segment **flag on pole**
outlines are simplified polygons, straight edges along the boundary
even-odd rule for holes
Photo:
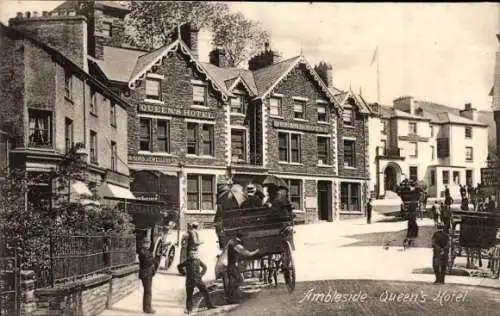
[[[371,61],[370,66],[374,64],[372,63],[374,63],[377,58],[378,60],[378,46],[377,46],[373,54],[372,60]]]

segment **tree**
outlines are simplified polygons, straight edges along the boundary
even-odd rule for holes
[[[236,66],[253,55],[263,43],[269,40],[269,34],[261,28],[260,24],[245,18],[244,14],[231,12],[226,3],[181,1],[175,2],[161,2],[131,1],[130,6],[131,11],[126,20],[126,30],[128,42],[134,46],[149,50],[160,47],[168,43],[177,25],[189,22],[198,28],[205,28],[212,32],[211,46],[224,48],[228,66]]]
[[[199,28],[210,27],[212,19],[218,15],[226,15],[229,11],[228,7],[225,3],[220,3],[196,1],[131,1],[129,7],[131,11],[126,20],[126,26],[127,38],[130,44],[147,50],[151,50],[162,46],[168,43],[173,29],[178,25],[189,21]]]
[[[213,22],[212,29],[213,36],[212,41],[212,46],[221,46],[224,50],[226,54],[226,60],[229,66],[237,67],[242,62],[249,58],[259,50],[263,44],[268,42],[270,37],[268,33],[262,29],[259,23],[246,19],[242,13],[229,13],[231,14],[217,16]]]

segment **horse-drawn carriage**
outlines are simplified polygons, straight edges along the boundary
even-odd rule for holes
[[[222,209],[216,219],[215,223],[219,246],[222,252],[219,258],[216,268],[216,278],[222,278],[226,297],[230,297],[234,293],[229,293],[234,287],[234,282],[239,282],[231,274],[229,268],[232,262],[227,262],[227,253],[232,241],[239,235],[244,248],[250,250],[259,249],[258,253],[250,257],[241,258],[237,264],[239,271],[242,275],[258,272],[273,276],[277,287],[277,273],[282,272],[288,290],[292,292],[295,288],[295,268],[292,253],[294,248],[293,237],[293,225],[294,215],[291,207],[287,206],[277,208],[266,205],[252,208],[243,208]],[[218,264],[226,260],[223,265]]]
[[[452,270],[456,258],[465,255],[467,256],[467,265],[469,268],[475,259],[479,260],[481,266],[483,259],[489,259],[489,264],[493,278],[498,278],[500,274],[500,214],[487,212],[453,211],[450,236],[451,240],[450,255],[448,270]]]

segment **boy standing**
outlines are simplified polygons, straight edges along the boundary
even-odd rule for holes
[[[205,264],[199,259],[197,250],[189,250],[189,255],[187,260],[180,264],[180,267],[185,269],[186,273],[186,281],[185,285],[186,289],[186,307],[187,313],[191,313],[193,306],[193,293],[195,286],[202,293],[208,309],[212,309],[217,308],[212,303],[206,286],[202,279],[203,276],[206,272],[207,268]]]

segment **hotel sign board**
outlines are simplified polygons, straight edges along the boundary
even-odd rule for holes
[[[131,162],[139,163],[160,164],[172,164],[177,162],[177,157],[164,156],[142,155],[128,155],[128,161]]]
[[[299,123],[282,121],[274,120],[272,125],[276,128],[280,128],[294,130],[299,130],[303,131],[328,134],[330,131],[329,126],[310,125],[308,124]]]
[[[498,168],[481,168],[481,182],[482,186],[498,187],[500,184],[500,173]]]
[[[160,105],[156,105],[142,104],[138,106],[138,112],[159,114],[176,116],[196,118],[203,119],[215,119],[215,111],[206,111],[202,110],[171,107]]]

